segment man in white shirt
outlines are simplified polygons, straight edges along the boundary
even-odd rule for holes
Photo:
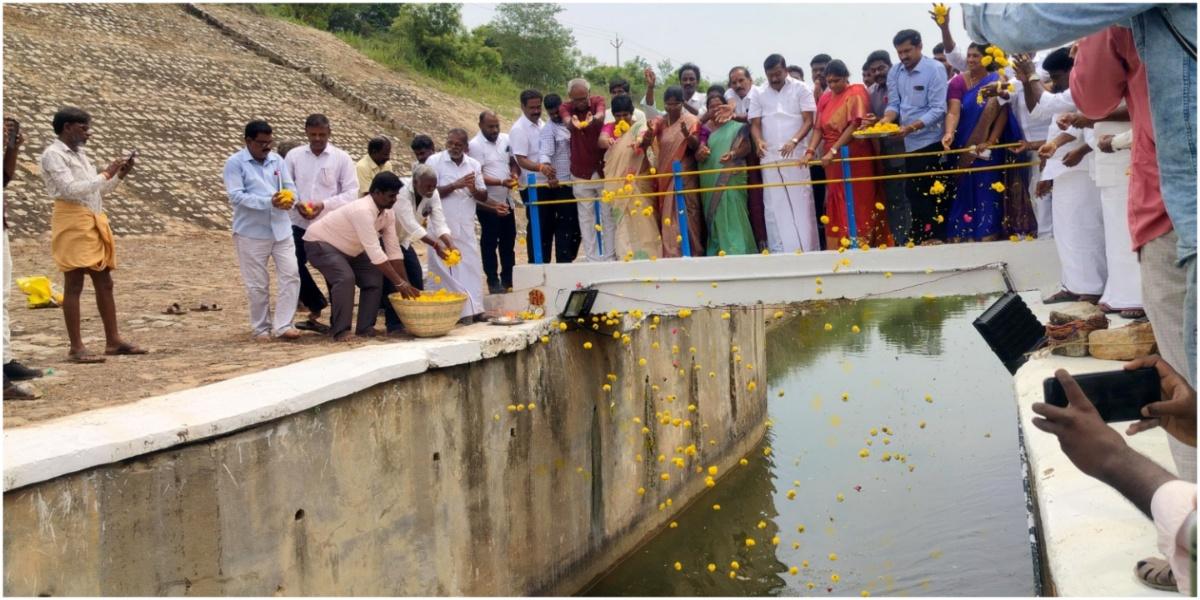
[[[466,294],[468,298],[462,309],[461,317],[466,322],[484,320],[484,277],[480,247],[475,234],[476,208],[487,203],[487,192],[480,163],[466,154],[469,144],[468,133],[459,127],[448,131],[445,150],[429,157],[425,163],[434,169],[438,176],[438,190],[453,244],[461,253],[461,262],[451,267],[439,256],[429,256],[429,271],[436,281],[439,277],[449,291]]]
[[[546,174],[556,175],[552,166],[544,166],[539,163],[541,151],[540,142],[542,127],[543,96],[538,90],[528,89],[522,92],[519,98],[522,114],[514,123],[510,129],[509,136],[510,150],[519,169],[519,185],[520,195],[526,210],[528,224],[526,239],[527,260],[530,265],[534,263],[532,220],[530,216],[529,177],[533,176],[535,185],[546,184]],[[538,207],[540,236],[544,246],[555,220],[554,215],[565,207],[573,211],[575,207],[571,205],[551,205]],[[550,262],[550,257],[543,251],[542,262]],[[538,200],[546,199],[540,194],[545,188],[539,188]]]
[[[706,112],[705,94],[699,92],[698,87],[701,75],[699,67],[692,63],[684,63],[677,71],[680,86],[684,93],[684,109],[696,116],[702,118]],[[650,120],[661,115],[660,111],[655,107],[655,88],[657,76],[652,69],[646,68],[643,72],[647,89],[641,108]]]
[[[797,163],[803,156],[795,150],[805,147],[813,125],[815,102],[811,92],[803,83],[788,76],[786,60],[780,54],[772,54],[763,62],[768,81],[752,98],[748,112],[756,150],[762,165],[773,165],[762,170],[764,184],[789,183],[810,180],[808,166]],[[764,208],[769,250],[773,252],[816,251],[819,247],[813,192],[808,184],[764,188]]]
[[[1053,209],[1054,236],[1061,266],[1061,289],[1043,301],[1048,304],[1073,301],[1086,301],[1095,304],[1104,290],[1107,276],[1107,261],[1105,253],[1105,230],[1099,192],[1091,176],[1091,148],[1084,142],[1082,130],[1072,127],[1060,132],[1057,124],[1051,124],[1047,136],[1048,141],[1039,150],[1039,156],[1047,161],[1041,175],[1043,180],[1052,180],[1054,193]]]
[[[297,328],[327,333],[329,328],[317,320],[328,303],[307,267],[307,255],[302,239],[308,227],[326,214],[359,198],[359,187],[356,166],[348,154],[330,143],[331,129],[330,121],[325,115],[317,113],[308,116],[304,127],[308,145],[296,148],[286,154],[285,162],[295,182],[297,194],[290,216],[300,282],[300,301],[310,311],[307,320],[296,324]]]
[[[104,357],[93,354],[84,347],[81,331],[80,304],[85,274],[91,277],[105,332],[105,354],[146,354],[145,350],[123,340],[119,334],[111,272],[116,266],[115,243],[103,205],[103,195],[113,191],[133,169],[136,152],[114,161],[104,170],[98,173],[86,153],[84,146],[90,138],[90,115],[79,108],[65,107],[55,113],[52,124],[57,139],[44,150],[39,163],[47,194],[54,202],[51,224],[51,252],[57,267],[64,275],[64,300],[62,308],[70,343],[68,360],[77,363],[104,363]]]
[[[418,241],[424,242],[428,248],[443,259],[455,248],[437,189],[437,173],[430,165],[419,164],[413,170],[412,178],[401,178],[402,187],[392,209],[396,222],[396,231],[404,257],[404,266],[407,279],[415,287],[424,291],[424,272],[414,245]],[[395,289],[385,278],[383,285],[382,307],[385,313],[388,336],[399,335],[403,330],[403,325],[388,299]],[[440,280],[434,280],[434,287],[442,288]]]
[[[1099,188],[1106,250],[1107,271],[1106,286],[1097,306],[1107,313],[1117,313],[1126,318],[1144,318],[1141,276],[1137,253],[1133,249],[1128,217],[1130,150],[1115,150],[1098,143],[1101,137],[1111,138],[1133,130],[1124,103],[1105,120],[1093,122],[1080,113],[1073,114],[1071,119],[1076,126],[1083,128],[1085,140],[1092,149],[1092,166],[1090,174],[1095,184]]]
[[[483,111],[479,118],[479,133],[469,142],[468,155],[480,162],[488,197],[486,203],[477,208],[477,215],[481,228],[481,245],[484,270],[490,294],[503,293],[512,288],[512,272],[515,262],[514,248],[516,236],[515,216],[509,194],[517,182],[518,168],[511,154],[509,135],[500,132],[499,118],[491,111]]]

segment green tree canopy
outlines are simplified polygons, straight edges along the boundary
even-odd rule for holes
[[[502,58],[502,70],[519,83],[543,89],[554,89],[565,87],[566,81],[578,73],[576,61],[575,41],[570,31],[556,20],[555,16],[563,10],[558,4],[532,3],[505,3],[497,6],[495,17],[488,25],[476,30],[477,36],[482,35],[487,46],[495,48]]]

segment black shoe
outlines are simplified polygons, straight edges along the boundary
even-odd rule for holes
[[[493,284],[488,284],[489,294],[502,294],[506,293],[507,289],[502,285],[498,283]]]
[[[8,379],[14,381],[20,381],[43,377],[44,373],[41,369],[32,369],[14,360],[3,365],[3,375]]]

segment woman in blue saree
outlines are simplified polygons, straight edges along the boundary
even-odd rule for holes
[[[968,69],[949,81],[946,126],[942,145],[948,149],[973,147],[974,151],[962,153],[958,162],[960,167],[985,167],[1017,162],[1022,158],[1005,149],[988,149],[994,145],[1020,141],[1023,137],[1009,106],[1002,106],[993,98],[987,100],[982,92],[989,86],[1006,85],[996,71],[996,64],[984,45],[971,44],[967,53]],[[948,240],[952,242],[995,240],[1006,234],[1026,234],[1036,230],[1023,169],[1006,169],[959,174],[947,230]]]

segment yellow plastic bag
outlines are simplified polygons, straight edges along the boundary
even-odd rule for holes
[[[29,308],[44,308],[61,306],[63,299],[63,294],[54,288],[49,278],[45,276],[29,276],[15,279],[19,289],[27,295],[27,304]]]

